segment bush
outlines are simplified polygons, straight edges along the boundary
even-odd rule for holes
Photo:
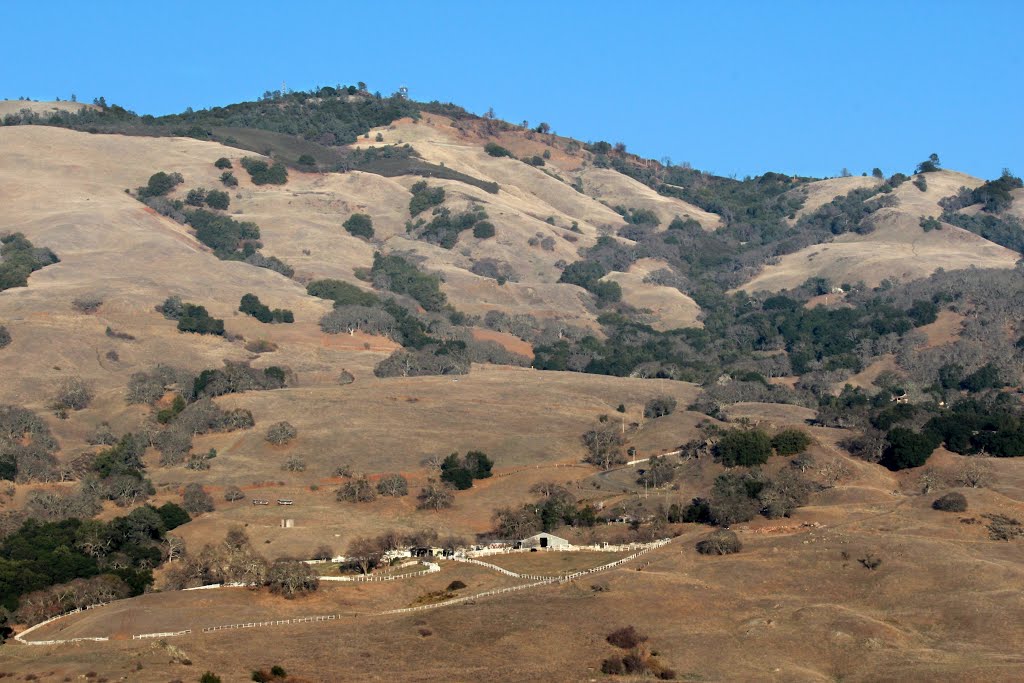
[[[480,239],[486,239],[493,238],[496,233],[494,225],[488,221],[479,221],[474,225],[472,233],[475,238]]]
[[[275,445],[282,445],[287,443],[294,439],[297,435],[297,429],[286,421],[281,421],[270,426],[267,431],[265,436],[265,440]]]
[[[242,165],[249,174],[254,184],[259,185],[269,184],[282,185],[286,183],[288,178],[285,166],[279,162],[269,164],[265,161],[251,157],[244,157],[241,161]]]
[[[312,296],[333,301],[336,306],[348,305],[375,306],[380,301],[376,295],[349,283],[332,279],[324,279],[311,282],[307,286],[307,293]]]
[[[202,207],[206,201],[206,192],[205,188],[194,188],[187,193],[185,203],[191,206]]]
[[[763,430],[757,429],[748,430],[734,429],[726,432],[719,440],[714,449],[716,458],[727,467],[760,465],[766,463],[772,452],[771,440]]]
[[[95,312],[103,305],[103,299],[95,295],[87,295],[75,298],[72,302],[72,307],[77,311],[83,313],[90,314]]]
[[[925,232],[929,232],[933,230],[941,230],[942,226],[941,222],[932,216],[921,217],[919,221],[919,225]]]
[[[161,171],[154,174],[148,180],[147,186],[139,188],[138,193],[140,198],[156,197],[165,195],[174,189],[176,186],[184,181],[183,177],[178,173],[173,173],[169,174]]]
[[[513,153],[509,150],[493,142],[490,142],[485,145],[484,149],[487,154],[493,157],[514,157]]]
[[[302,459],[297,457],[293,457],[282,463],[281,468],[283,471],[294,472],[303,472],[306,468],[306,462]]]
[[[950,492],[935,500],[932,504],[932,508],[936,510],[950,512],[963,512],[967,510],[967,500],[963,494],[956,492]]]
[[[211,208],[219,210],[228,210],[230,203],[230,198],[227,192],[216,190],[211,190],[206,193],[205,202]]]
[[[11,343],[12,339],[10,334],[5,326],[0,325],[0,349],[1,349],[7,346]]]
[[[229,169],[233,168],[232,162],[226,157],[220,157],[214,164],[216,168],[221,169]]]
[[[298,157],[297,162],[298,165],[308,167],[312,167],[316,165],[316,160],[312,155],[308,154],[303,154]]]
[[[771,445],[779,456],[789,456],[801,453],[807,449],[811,442],[810,438],[804,431],[797,429],[785,429],[776,434],[771,441]]]
[[[221,174],[220,178],[219,178],[223,185],[227,187],[238,187],[238,180],[231,171],[226,171]]]
[[[881,463],[891,470],[895,471],[924,465],[934,450],[938,447],[940,438],[931,433],[917,433],[902,427],[895,427],[887,435],[888,444],[882,456]]]
[[[224,335],[224,320],[216,319],[209,315],[208,311],[202,306],[185,303],[182,307],[182,313],[178,321],[177,330],[184,332],[190,332],[200,334]]]
[[[225,490],[224,496],[225,500],[231,502],[243,499],[245,496],[244,492],[236,485],[229,485]]]
[[[383,496],[402,497],[408,495],[408,483],[404,476],[397,474],[386,474],[377,482],[377,492]]]
[[[630,625],[616,630],[610,633],[606,638],[607,642],[612,645],[624,649],[632,649],[647,641],[648,637],[639,633],[634,626]]]
[[[741,550],[742,545],[736,533],[728,530],[718,530],[706,536],[697,542],[695,547],[698,553],[706,555],[724,555],[737,553]]]
[[[342,225],[352,236],[370,239],[374,236],[374,232],[372,218],[366,214],[357,213],[350,216]]]
[[[222,679],[214,673],[207,671],[199,678],[199,683],[222,683]]]
[[[445,190],[442,188],[430,188],[425,181],[419,181],[411,187],[412,196],[409,206],[410,215],[414,217],[433,206],[437,206],[443,203],[445,199]]]
[[[660,396],[650,400],[645,404],[644,413],[644,417],[650,419],[655,419],[659,417],[666,416],[674,412],[677,406],[677,402],[675,398],[668,396]]]

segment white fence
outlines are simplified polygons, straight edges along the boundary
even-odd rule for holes
[[[97,604],[75,609],[65,613],[60,614],[34,625],[15,635],[14,638],[17,642],[28,645],[46,645],[85,641],[106,641],[110,639],[106,637],[81,637],[77,638],[39,641],[27,641],[23,638],[30,633],[46,625],[63,618],[84,611],[97,608],[105,605],[109,603],[97,603]]]
[[[584,576],[615,568],[652,550],[668,544],[671,539],[662,539],[652,543],[644,545],[630,555],[600,566],[560,576],[541,576],[517,574],[491,564],[469,558],[453,558],[457,561],[477,564],[513,577],[531,579],[532,583],[524,584],[486,591],[472,595],[454,598],[435,603],[383,611],[380,615],[403,614],[470,602],[483,598],[525,590],[536,587],[575,580]],[[228,630],[331,621],[360,615],[350,613],[300,617],[285,619],[228,624],[201,628],[201,633],[207,633]],[[84,610],[78,609],[42,622],[15,636],[16,641],[30,645],[42,645],[61,644],[82,641],[109,641],[108,637],[86,637],[61,640],[27,641],[22,639],[30,632],[56,620]],[[319,577],[328,580],[373,580],[386,581],[432,573],[440,571],[440,565],[426,562],[427,570],[406,574],[372,577]],[[192,634],[192,628],[180,631],[139,634],[132,635],[133,640],[171,637]],[[90,609],[101,606],[105,603],[83,608]],[[204,589],[222,586],[200,586]],[[236,586],[245,584],[227,584]]]
[[[192,629],[181,630],[183,631],[169,632],[164,632],[141,634],[136,634],[132,636],[133,640],[156,638],[170,637],[184,635],[192,633]]]
[[[422,563],[426,565],[426,569],[420,571],[397,574],[362,575],[350,576],[320,576],[320,581],[341,582],[382,582],[410,578],[424,575],[440,571],[440,565],[433,563]]]

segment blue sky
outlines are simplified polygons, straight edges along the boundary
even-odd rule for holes
[[[1020,2],[620,2],[347,2],[89,3],[56,1],[45,3],[5,2],[0,37],[5,49],[0,74],[0,97],[47,99],[75,94],[83,101],[99,95],[140,113],[161,114],[252,99],[284,81],[293,89],[361,81],[386,94],[405,84],[415,99],[452,101],[480,114],[492,106],[500,119],[550,123],[556,132],[585,140],[621,141],[637,153],[727,175],[758,174],[769,170],[820,176],[882,168],[887,173],[909,170],[929,153],[938,152],[947,167],[994,178],[1005,166],[1024,174],[1024,136],[1021,132],[1024,3]]]

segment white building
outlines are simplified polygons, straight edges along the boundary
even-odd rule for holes
[[[547,549],[551,548],[560,549],[566,549],[572,546],[568,540],[546,533],[540,533],[520,541],[515,545],[519,548],[538,549]]]

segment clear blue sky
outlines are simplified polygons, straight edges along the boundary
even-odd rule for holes
[[[996,177],[1005,165],[1024,174],[1024,150],[1021,28],[1024,24],[1024,2],[662,2],[404,2],[212,2],[123,3],[59,1],[4,3],[0,42],[5,47],[0,74],[0,97],[66,98],[73,92],[83,101],[99,95],[139,113],[161,114],[252,99],[285,81],[291,90],[362,81],[385,95],[406,84],[415,99],[452,101],[480,114],[492,106],[500,119],[550,123],[556,132],[585,140],[623,141],[634,152],[728,175],[769,171],[834,176],[845,166],[857,174],[878,165],[887,173],[909,170],[929,153],[938,152],[946,166],[984,177]]]

